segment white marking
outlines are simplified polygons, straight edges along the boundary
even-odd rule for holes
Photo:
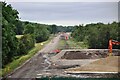
[[[106,73],[114,73],[114,74],[119,72],[97,72],[93,71],[95,72],[91,71],[93,72],[89,71],[65,71],[65,73],[74,73],[72,74],[77,73],[97,73],[101,74]]]
[[[36,75],[41,76],[43,74],[38,74]]]

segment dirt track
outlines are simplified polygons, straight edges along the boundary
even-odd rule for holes
[[[55,68],[52,72],[52,70],[50,71],[46,69],[49,67],[50,63],[48,60],[46,54],[47,56],[47,53],[55,49],[59,42],[59,39],[60,35],[59,35],[56,37],[48,44],[34,56],[22,66],[18,69],[13,72],[13,73],[8,76],[8,78],[34,78],[38,77],[42,75],[47,76],[45,75],[57,74],[61,73],[61,71],[59,72],[57,69],[55,72]]]

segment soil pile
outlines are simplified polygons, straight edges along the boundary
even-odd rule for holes
[[[62,59],[96,59],[103,58],[107,57],[107,53],[102,52],[104,53],[99,52],[95,51],[97,52],[89,52],[75,51],[69,51],[65,53],[61,58]]]

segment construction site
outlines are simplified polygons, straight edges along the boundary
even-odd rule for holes
[[[56,46],[58,46],[57,42],[60,42],[62,36],[58,35],[48,44],[34,56],[25,63],[13,71],[13,72],[6,76],[8,78],[47,78],[45,77],[52,78],[50,77],[55,78],[59,77],[66,78],[70,77],[77,78],[119,78],[120,76],[118,73],[120,72],[119,66],[120,66],[119,60],[120,56],[120,50],[118,49],[112,49],[112,53],[110,53],[111,49],[70,49],[70,47],[67,46],[69,45],[68,43],[66,48],[66,44],[64,44],[64,49],[60,50],[59,51],[57,47],[56,49]],[[53,47],[50,47],[51,45],[55,47]]]
[[[71,0],[70,2],[57,1],[47,2],[23,2],[15,3],[10,1],[4,1],[0,2],[1,6],[1,19],[2,23],[1,28],[1,43],[0,50],[1,56],[0,60],[1,64],[0,73],[0,80],[39,80],[52,80],[56,79],[65,80],[77,80],[75,79],[81,80],[81,78],[111,78],[110,80],[113,78],[116,80],[120,78],[120,22],[118,19],[119,16],[118,13],[120,10],[118,9],[120,1],[114,2],[95,2],[91,2],[87,1],[83,2],[75,1]]]
[[[107,53],[108,55],[108,50],[102,49],[82,49],[84,50],[77,49],[79,50],[75,49],[70,50],[72,49],[68,50],[64,50],[59,53],[56,55],[52,57],[51,56],[51,61],[52,61],[54,66],[53,67],[53,68],[64,69],[65,69],[65,73],[69,74],[76,75],[80,76],[82,74],[86,74],[90,77],[91,75],[93,78],[93,75],[98,75],[98,73],[100,78],[100,76],[103,77],[113,77],[109,75],[111,74],[112,76],[113,74],[117,74],[119,72],[119,68],[118,66],[120,65],[119,61],[119,57],[120,58],[118,53],[120,53],[120,50],[114,50],[113,55],[114,56],[108,56]],[[106,74],[106,76],[104,75],[102,74]]]

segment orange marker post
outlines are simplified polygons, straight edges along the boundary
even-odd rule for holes
[[[109,56],[113,55],[112,54],[112,39],[110,39],[109,42]]]

